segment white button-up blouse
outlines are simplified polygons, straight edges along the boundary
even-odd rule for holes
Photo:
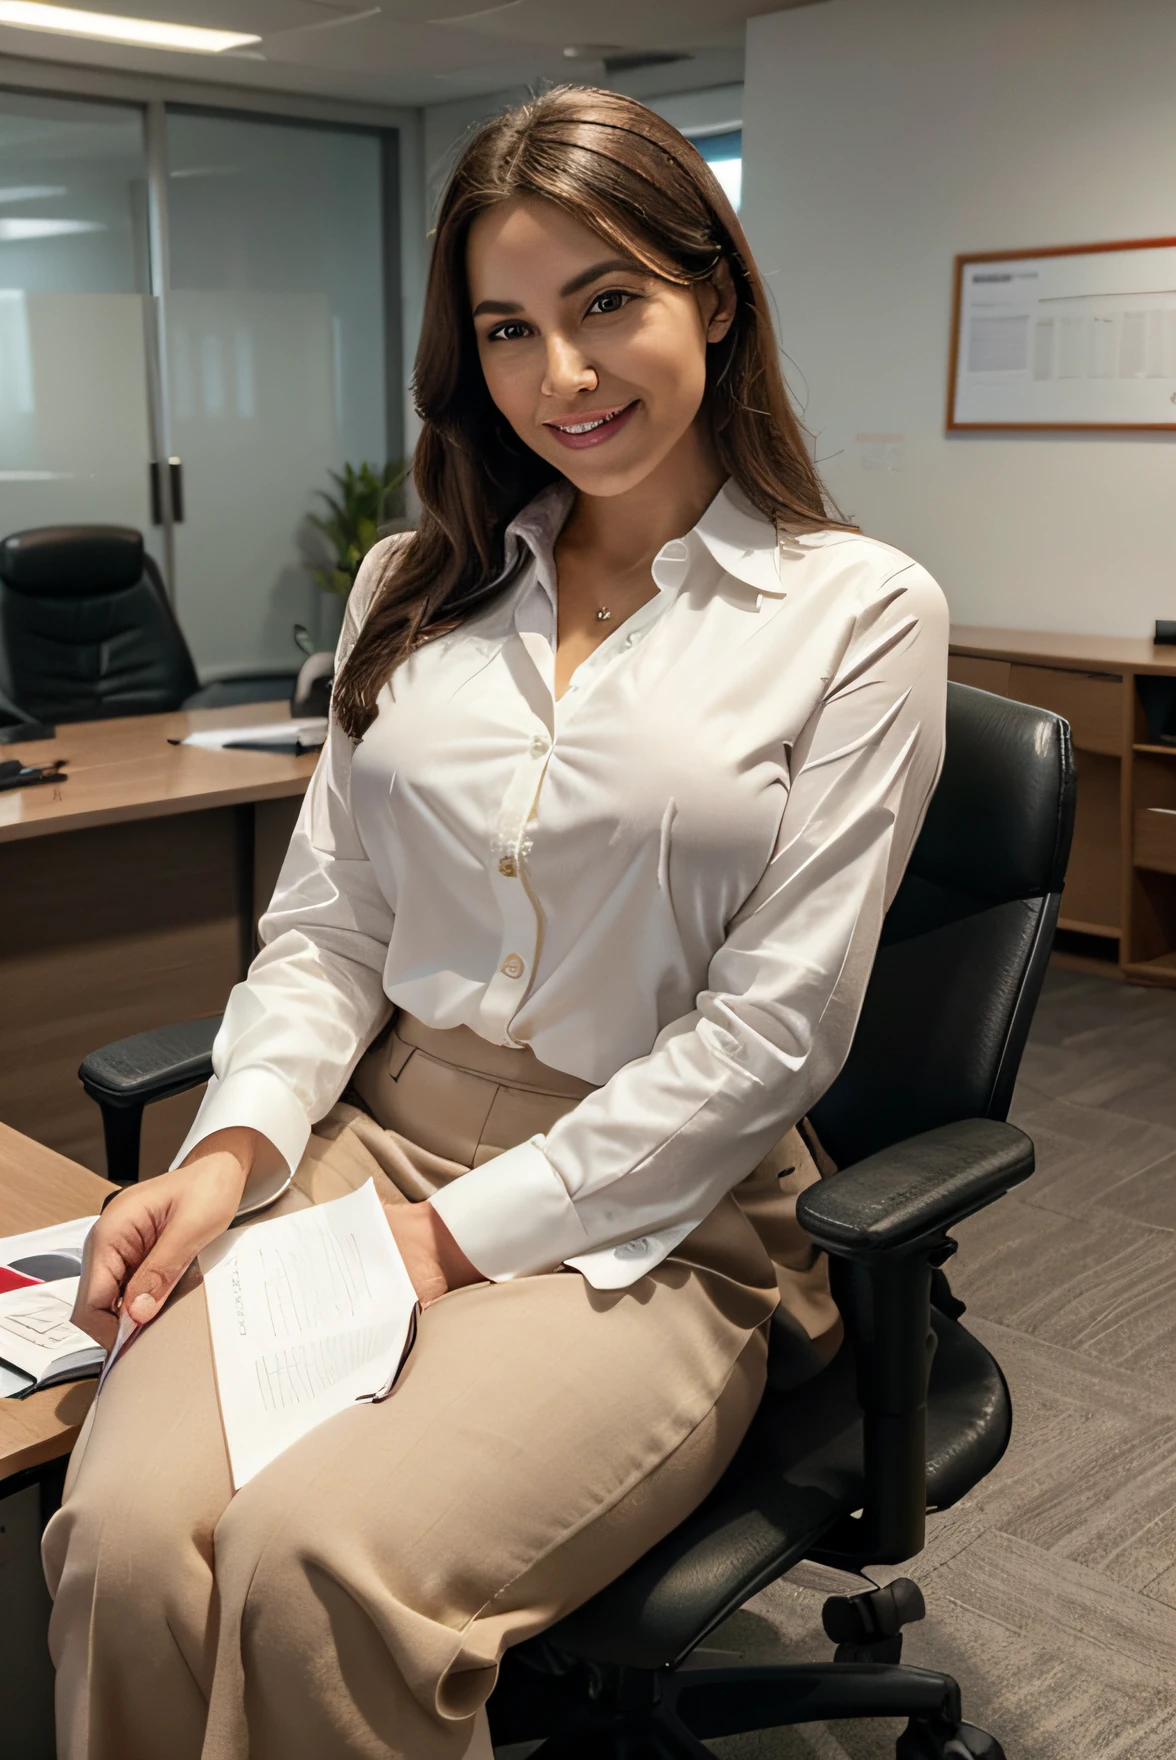
[[[652,567],[657,593],[579,666],[560,701],[555,699],[556,587],[553,546],[572,494],[564,484],[545,491],[512,522],[506,554],[526,561],[503,597],[475,620],[417,650],[380,694],[376,719],[356,748],[333,723],[261,929],[262,950],[232,993],[212,1057],[216,1074],[180,1158],[213,1129],[245,1124],[265,1133],[291,1169],[395,1004],[437,1029],[465,1025],[494,1043],[531,1047],[544,1063],[600,1086],[549,1130],[453,1181],[431,1200],[474,1265],[498,1281],[570,1264],[599,1287],[623,1287],[659,1262],[819,1098],[839,1071],[851,1041],[882,925],[939,774],[944,733],[947,615],[942,593],[921,566],[886,545],[843,530],[780,536],[729,481],[693,530],[662,547]],[[395,538],[367,557],[348,606],[339,657],[350,650]]]

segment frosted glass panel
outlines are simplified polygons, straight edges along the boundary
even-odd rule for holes
[[[343,461],[383,463],[386,447],[383,259],[380,146],[376,136],[174,112],[168,118],[170,281],[167,327],[172,446],[184,466],[185,522],[177,528],[177,594],[179,614],[203,678],[298,664],[291,626],[302,621],[323,644],[334,640],[340,607],[315,585],[307,562],[307,516]]]
[[[145,162],[139,113],[119,107],[0,93],[0,536],[37,525],[79,522],[122,523],[150,533],[148,492],[149,445],[144,324],[145,258]]]

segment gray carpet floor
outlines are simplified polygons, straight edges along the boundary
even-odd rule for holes
[[[998,1469],[954,1510],[930,1519],[927,1550],[911,1564],[876,1576],[913,1575],[925,1592],[929,1617],[908,1631],[904,1660],[951,1671],[962,1684],[966,1717],[1000,1736],[1009,1760],[1173,1760],[1176,1743],[1176,994],[1052,971],[1025,1057],[1012,1116],[1036,1141],[1038,1171],[1026,1185],[956,1231],[961,1248],[948,1273],[969,1310],[966,1322],[997,1356],[1011,1383],[1015,1407],[1014,1440]],[[762,1594],[715,1635],[710,1644],[749,1660],[824,1658],[831,1652],[820,1626],[821,1591],[805,1582],[805,1567]],[[891,1760],[899,1723],[838,1723],[717,1741],[713,1751],[728,1760]]]

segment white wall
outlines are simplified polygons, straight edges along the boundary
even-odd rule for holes
[[[1165,0],[832,0],[825,4],[759,17],[748,22],[742,219],[774,295],[791,385],[805,409],[827,483],[848,516],[922,560],[945,586],[956,622],[1101,633],[1146,634],[1155,616],[1176,616],[1176,435],[947,435],[943,431],[954,253],[1176,234],[1176,6]],[[860,435],[902,436],[886,444]]]

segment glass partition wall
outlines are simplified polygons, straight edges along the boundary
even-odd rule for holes
[[[151,531],[148,466],[151,455],[145,318],[148,289],[146,163],[141,115],[134,109],[0,92],[0,537],[20,528],[63,523],[114,523]]]
[[[384,279],[395,215],[395,134],[232,114],[0,93],[0,537],[31,526],[81,522],[135,525],[159,561],[203,679],[298,665],[292,626],[303,623],[317,646],[333,644],[343,607],[314,582],[313,566],[334,561],[309,519],[343,463],[382,465],[400,443],[398,351],[387,324],[398,303]]]

